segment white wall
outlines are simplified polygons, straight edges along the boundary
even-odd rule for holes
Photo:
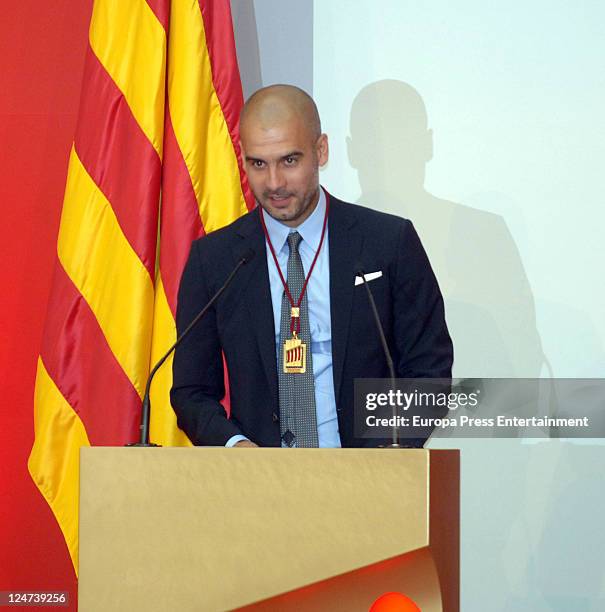
[[[602,377],[605,373],[605,249],[602,242],[605,228],[605,3],[590,1],[465,2],[384,0],[317,0],[314,4],[314,93],[331,146],[331,159],[321,181],[334,195],[411,218],[418,229],[443,289],[456,355],[456,376],[513,376]],[[462,447],[462,611],[605,610],[604,448],[595,441],[584,445],[555,440],[540,443],[518,440],[450,440],[449,445]]]
[[[322,180],[336,195],[410,217],[419,228],[452,309],[451,316],[458,354],[457,374],[479,375],[495,371],[499,375],[534,375],[542,349],[556,376],[602,376],[605,372],[605,283],[601,279],[605,265],[605,181],[605,4],[598,2],[463,2],[382,0],[372,3],[355,0],[315,1],[314,92],[332,147],[332,158]],[[426,192],[419,191],[421,163],[413,156],[426,144],[419,130],[420,117],[411,95],[401,82],[415,88],[426,108],[434,153],[426,163]],[[356,96],[369,84],[372,91],[358,102],[360,120],[372,124],[353,138],[365,187],[348,157],[347,137],[351,135],[351,109]]]

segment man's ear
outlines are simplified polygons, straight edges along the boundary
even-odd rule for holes
[[[325,166],[328,161],[329,155],[329,149],[328,138],[327,134],[321,134],[317,141],[318,165],[321,167]]]

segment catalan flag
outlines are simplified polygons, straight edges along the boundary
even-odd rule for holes
[[[53,511],[63,533],[77,574],[79,448],[88,445],[122,445],[137,440],[143,390],[150,367],[174,341],[177,286],[192,240],[232,222],[252,205],[241,167],[236,121],[243,102],[235,51],[229,0],[95,0],[90,27],[77,129],[71,151],[57,246],[57,257],[37,371],[34,398],[35,440],[28,462],[30,474]],[[190,444],[178,427],[169,400],[172,370],[168,362],[155,378],[152,393],[151,439],[162,445]]]

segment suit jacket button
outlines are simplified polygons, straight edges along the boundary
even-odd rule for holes
[[[279,421],[279,416],[274,412],[273,411],[272,418],[273,422],[275,423]]]

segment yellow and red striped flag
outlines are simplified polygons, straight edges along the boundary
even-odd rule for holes
[[[50,506],[63,533],[77,574],[79,447],[91,445],[120,445],[137,440],[142,395],[150,366],[175,340],[175,315],[178,284],[192,240],[231,222],[253,206],[241,167],[236,121],[243,102],[228,0],[95,0],[89,33],[78,123],[70,158],[57,247],[57,258],[38,364],[34,396],[35,440],[28,462],[30,474]],[[190,444],[178,427],[169,400],[172,367],[166,363],[153,384],[151,440],[162,445]]]

